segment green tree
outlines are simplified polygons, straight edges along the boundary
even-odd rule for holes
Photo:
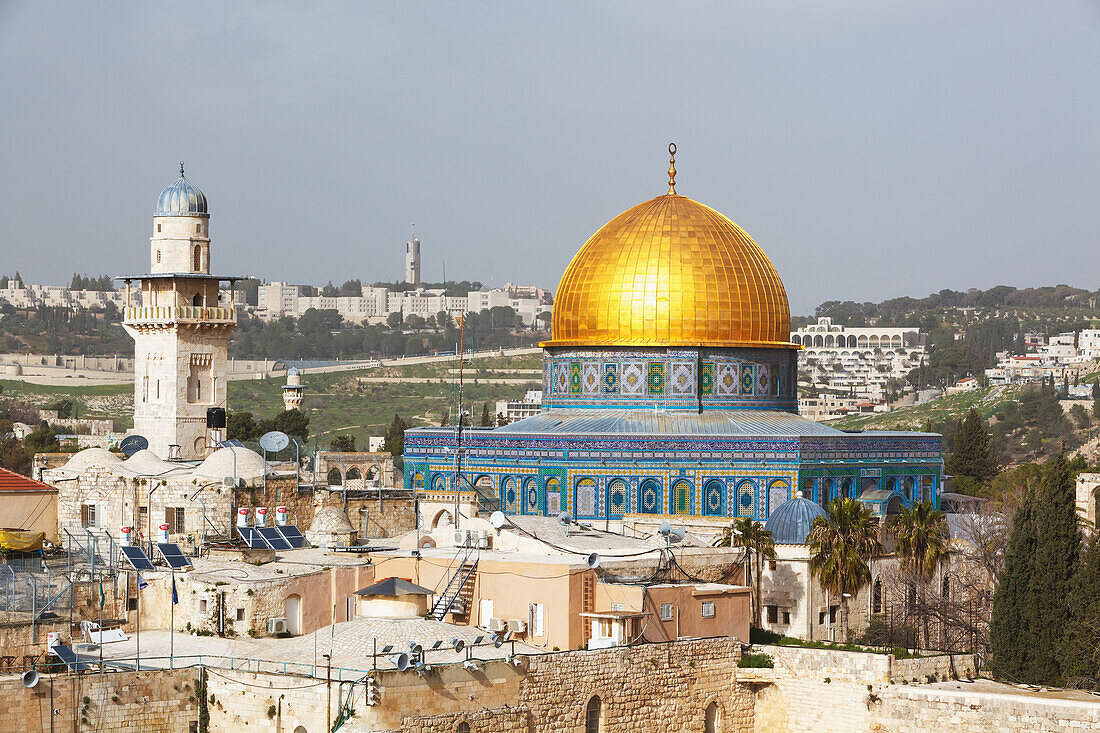
[[[889,529],[896,541],[897,552],[901,559],[902,567],[914,581],[922,586],[921,593],[927,592],[928,586],[949,555],[947,517],[929,501],[924,501],[902,509],[889,523]],[[924,637],[927,646],[929,638],[928,619],[927,614],[922,614]]]
[[[402,312],[396,311],[390,313],[387,317],[386,323],[390,328],[395,330],[400,328],[403,320]]]
[[[990,631],[991,651],[996,675],[1011,680],[1026,679],[1029,675],[1033,637],[1038,619],[1032,591],[1032,579],[1035,574],[1035,551],[1037,544],[1035,510],[1037,489],[1028,487],[1022,504],[1014,516],[1005,557],[1005,565],[994,594]]]
[[[407,422],[395,413],[394,417],[387,429],[385,435],[383,450],[390,452],[396,458],[401,458],[404,451],[404,432],[408,426]]]
[[[920,580],[927,582],[931,580],[948,555],[948,533],[946,515],[935,507],[931,501],[922,501],[911,507],[905,507],[889,522],[889,528],[896,540],[898,553],[905,568]]]
[[[69,419],[73,414],[73,402],[68,399],[61,399],[50,408],[58,412],[58,419]]]
[[[1084,429],[1088,428],[1091,422],[1088,412],[1083,405],[1078,403],[1073,405],[1070,410],[1070,414],[1079,429]]]
[[[354,434],[342,434],[334,437],[331,441],[329,447],[331,451],[348,452],[355,452],[356,448],[356,439]]]
[[[242,441],[255,441],[260,437],[261,433],[252,413],[243,411],[239,412],[230,412],[227,418],[226,427],[226,435],[227,439],[234,439]]]
[[[753,625],[761,629],[761,594],[760,581],[763,559],[776,559],[774,536],[763,524],[748,517],[734,519],[734,527],[725,529],[724,533],[714,545],[718,547],[742,547],[750,554],[755,565],[755,575],[749,565],[748,584],[754,588],[754,602],[752,611]]]
[[[955,435],[954,449],[945,466],[949,474],[956,476],[968,476],[983,484],[989,481],[997,472],[996,459],[985,424],[975,408],[971,408],[965,419],[959,425]]]
[[[37,453],[59,452],[61,448],[60,443],[55,433],[44,420],[40,425],[27,435],[23,442],[24,448],[30,457]]]
[[[20,442],[13,437],[6,437],[0,434],[0,467],[25,475],[29,475],[32,463],[31,457]]]
[[[1091,394],[1093,401],[1093,416],[1098,419],[1100,419],[1100,378],[1098,378],[1093,381],[1093,385],[1091,390]]]
[[[1100,591],[1100,538],[1094,536],[1084,554],[1083,562],[1079,566],[1072,582],[1069,597],[1070,618],[1061,655],[1065,665],[1063,670],[1070,687],[1089,686],[1095,690],[1100,690]]]
[[[479,424],[479,427],[493,427],[493,417],[488,402],[483,403],[483,408]]]
[[[831,502],[825,510],[825,515],[816,517],[807,538],[810,545],[810,569],[825,589],[840,602],[843,641],[849,641],[849,597],[856,595],[871,579],[868,561],[882,547],[878,541],[878,521],[864,504],[849,498],[840,498]]]
[[[295,409],[280,412],[274,419],[274,429],[281,431],[292,437],[298,437],[304,441],[308,438],[310,418],[300,410]]]
[[[1047,463],[1039,487],[1036,509],[1036,538],[1035,567],[1038,572],[1032,578],[1032,593],[1036,595],[1037,620],[1036,637],[1029,679],[1039,684],[1062,685],[1065,678],[1060,651],[1070,620],[1068,600],[1079,561],[1081,549],[1081,537],[1075,505],[1075,481],[1064,454],[1060,454]]]
[[[449,418],[449,408],[443,408],[441,416],[439,426],[443,427],[447,426]]]

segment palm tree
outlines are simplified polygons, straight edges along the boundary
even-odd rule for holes
[[[936,509],[931,501],[923,501],[904,508],[889,522],[889,529],[896,541],[903,568],[924,585],[928,584],[947,558],[949,551],[948,529],[945,513]],[[923,622],[925,645],[929,640],[927,618],[925,613]]]
[[[840,599],[843,641],[848,641],[849,625],[848,598],[858,593],[871,579],[868,561],[881,547],[878,538],[878,520],[863,503],[849,498],[837,498],[825,508],[825,515],[814,518],[807,540],[810,544],[810,569],[825,589]]]
[[[761,565],[763,559],[776,559],[774,536],[763,524],[749,517],[735,518],[732,528],[727,528],[714,545],[718,547],[743,547],[753,555],[756,567],[755,580],[750,566],[748,582],[755,587],[755,594],[753,610],[753,626],[761,628],[761,590],[759,580],[762,570]]]

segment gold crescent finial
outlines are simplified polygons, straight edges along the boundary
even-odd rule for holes
[[[669,195],[675,195],[675,177],[676,175],[675,160],[676,147],[675,143],[670,143],[668,149],[670,156],[670,166],[668,170],[669,180]]]

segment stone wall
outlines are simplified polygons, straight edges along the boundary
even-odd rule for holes
[[[42,675],[34,688],[26,689],[18,676],[0,678],[0,730],[25,732],[64,733],[81,730],[187,733],[199,717],[195,688],[199,675],[197,668],[171,671],[74,675],[70,674]]]
[[[347,514],[360,539],[397,537],[416,530],[416,516],[412,493],[402,490],[383,491],[381,510],[376,492],[372,495],[349,496],[347,500]]]
[[[892,683],[917,679],[923,681],[929,676],[950,675],[952,664],[960,677],[975,669],[975,658],[970,655],[946,655],[909,660],[895,660],[892,655],[798,647],[762,646],[762,650],[774,658],[773,684],[761,688],[757,695],[755,713],[755,730],[816,733],[863,731],[877,730],[873,727],[876,717],[871,696],[880,695]]]
[[[382,693],[379,706],[366,706],[363,686],[342,686],[344,697],[350,692],[355,715],[341,731],[401,731],[417,733],[452,733],[460,722],[466,721],[477,731],[540,733],[579,733],[584,730],[584,712],[591,697],[599,695],[602,705],[602,731],[609,733],[646,733],[653,731],[703,730],[706,707],[713,702],[719,710],[721,731],[733,733],[752,731],[753,690],[734,681],[740,646],[732,639],[706,639],[592,651],[569,652],[522,658],[518,666],[495,660],[473,671],[456,664],[437,667],[425,677],[389,669],[375,673]],[[238,730],[271,723],[287,732],[300,725],[309,733],[325,730],[327,686],[273,675],[209,670],[208,691],[216,701],[210,708],[211,730]],[[332,684],[332,715],[335,720],[339,685]]]
[[[925,687],[893,687],[880,694],[880,701],[872,704],[872,721],[868,729],[872,733],[925,733],[930,730],[939,733],[974,733],[988,731],[1003,731],[1007,733],[1077,733],[1100,730],[1100,702],[970,691],[964,683],[956,690]]]

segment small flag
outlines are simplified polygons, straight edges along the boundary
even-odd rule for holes
[[[142,576],[139,574],[137,575],[138,581],[137,587],[139,591],[145,589],[149,585]]]
[[[105,596],[102,579],[100,579],[99,584],[99,598],[100,602],[99,606],[101,610],[105,607]]]
[[[174,576],[172,579],[172,601],[173,605],[178,604],[178,596]]]

